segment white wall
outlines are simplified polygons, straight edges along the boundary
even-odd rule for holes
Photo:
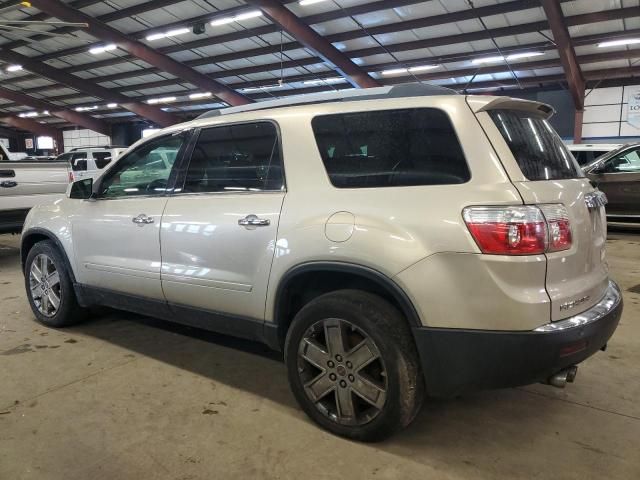
[[[587,90],[587,95],[585,99],[585,110],[583,120],[583,139],[610,139],[618,137],[640,137],[640,129],[629,124],[626,120],[628,98],[630,89],[638,87],[636,86],[597,88],[591,91]]]
[[[75,130],[64,130],[63,133],[64,151],[68,151],[73,148],[77,147],[100,146],[109,145],[111,141],[110,137],[87,129],[79,129]]]

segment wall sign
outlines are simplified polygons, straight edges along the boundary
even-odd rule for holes
[[[629,89],[628,103],[627,122],[636,128],[640,129],[640,87],[638,87]]]
[[[25,147],[27,150],[31,150],[34,149],[34,143],[33,138],[26,138],[25,141]]]

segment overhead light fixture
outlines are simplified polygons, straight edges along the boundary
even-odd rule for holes
[[[189,98],[193,100],[211,97],[213,93],[209,92],[202,92],[200,93],[194,93],[189,95]]]
[[[170,103],[176,101],[177,97],[173,96],[167,96],[169,97],[154,98],[147,100],[148,105],[149,104]]]
[[[640,44],[640,38],[632,38],[630,39],[624,39],[608,41],[599,43],[597,46],[601,48],[608,47],[620,46],[636,44]]]
[[[49,111],[47,110],[45,110],[41,113],[44,115],[49,115]]]
[[[107,108],[111,109],[119,107],[117,103],[108,103],[107,106]]]
[[[299,5],[304,6],[310,5],[323,2],[327,0],[299,0]]]
[[[14,72],[22,70],[24,68],[20,65],[11,65],[6,68],[7,73],[8,72]]]
[[[176,36],[185,34],[191,32],[191,28],[179,28],[160,33],[157,33],[149,35],[146,38],[147,41],[152,41],[164,38]]]
[[[99,107],[96,105],[93,106],[82,107],[78,107],[74,109],[77,111],[80,112],[86,111],[97,110]]]
[[[210,25],[214,26],[218,26],[240,21],[253,18],[259,17],[263,14],[261,10],[253,10],[248,12],[229,17],[225,17],[211,21]]]
[[[410,73],[418,73],[424,71],[431,70],[439,67],[439,65],[425,65],[423,66],[418,66],[407,68],[400,68],[390,69],[382,71],[382,75],[388,76],[395,75]]]
[[[516,59],[532,57],[544,55],[544,52],[522,52],[503,56],[498,56],[479,58],[472,60],[472,63],[475,64],[494,63],[508,61],[516,60]]]
[[[240,88],[240,92],[247,93],[260,91],[267,90],[282,88],[284,86],[281,84],[273,84],[271,85],[267,85],[259,87],[249,87],[241,89]]]
[[[117,45],[113,44],[106,44],[108,45],[104,45],[90,48],[88,53],[95,54],[99,54],[117,49]]]
[[[340,83],[345,81],[345,79],[341,77],[331,77],[333,78],[319,79],[304,81],[303,84],[306,85],[318,85],[327,84]]]
[[[32,112],[22,113],[18,115],[19,117],[24,118],[28,118],[37,117],[38,115],[38,113],[34,111]]]

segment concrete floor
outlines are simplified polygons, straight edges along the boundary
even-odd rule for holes
[[[597,354],[581,366],[576,383],[563,390],[541,385],[480,393],[449,401],[429,401],[411,428],[379,445],[358,444],[333,437],[314,426],[297,407],[287,385],[285,370],[279,357],[262,346],[113,311],[80,326],[56,332],[35,323],[25,297],[19,265],[17,237],[0,236],[0,479],[61,479],[70,480],[130,479],[179,480],[225,478],[308,478],[532,479],[640,479],[640,268],[640,235],[612,233],[608,251],[612,275],[623,287],[626,305],[621,324],[606,352]]]

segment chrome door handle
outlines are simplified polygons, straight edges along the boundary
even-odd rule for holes
[[[0,182],[0,187],[7,188],[17,187],[18,183],[14,181],[2,181],[4,182]]]
[[[270,225],[270,219],[262,219],[253,214],[250,214],[243,218],[238,220],[238,224],[241,226],[266,226]]]
[[[132,222],[139,225],[151,224],[155,222],[154,221],[153,217],[150,217],[145,214],[140,214],[132,219]]]

